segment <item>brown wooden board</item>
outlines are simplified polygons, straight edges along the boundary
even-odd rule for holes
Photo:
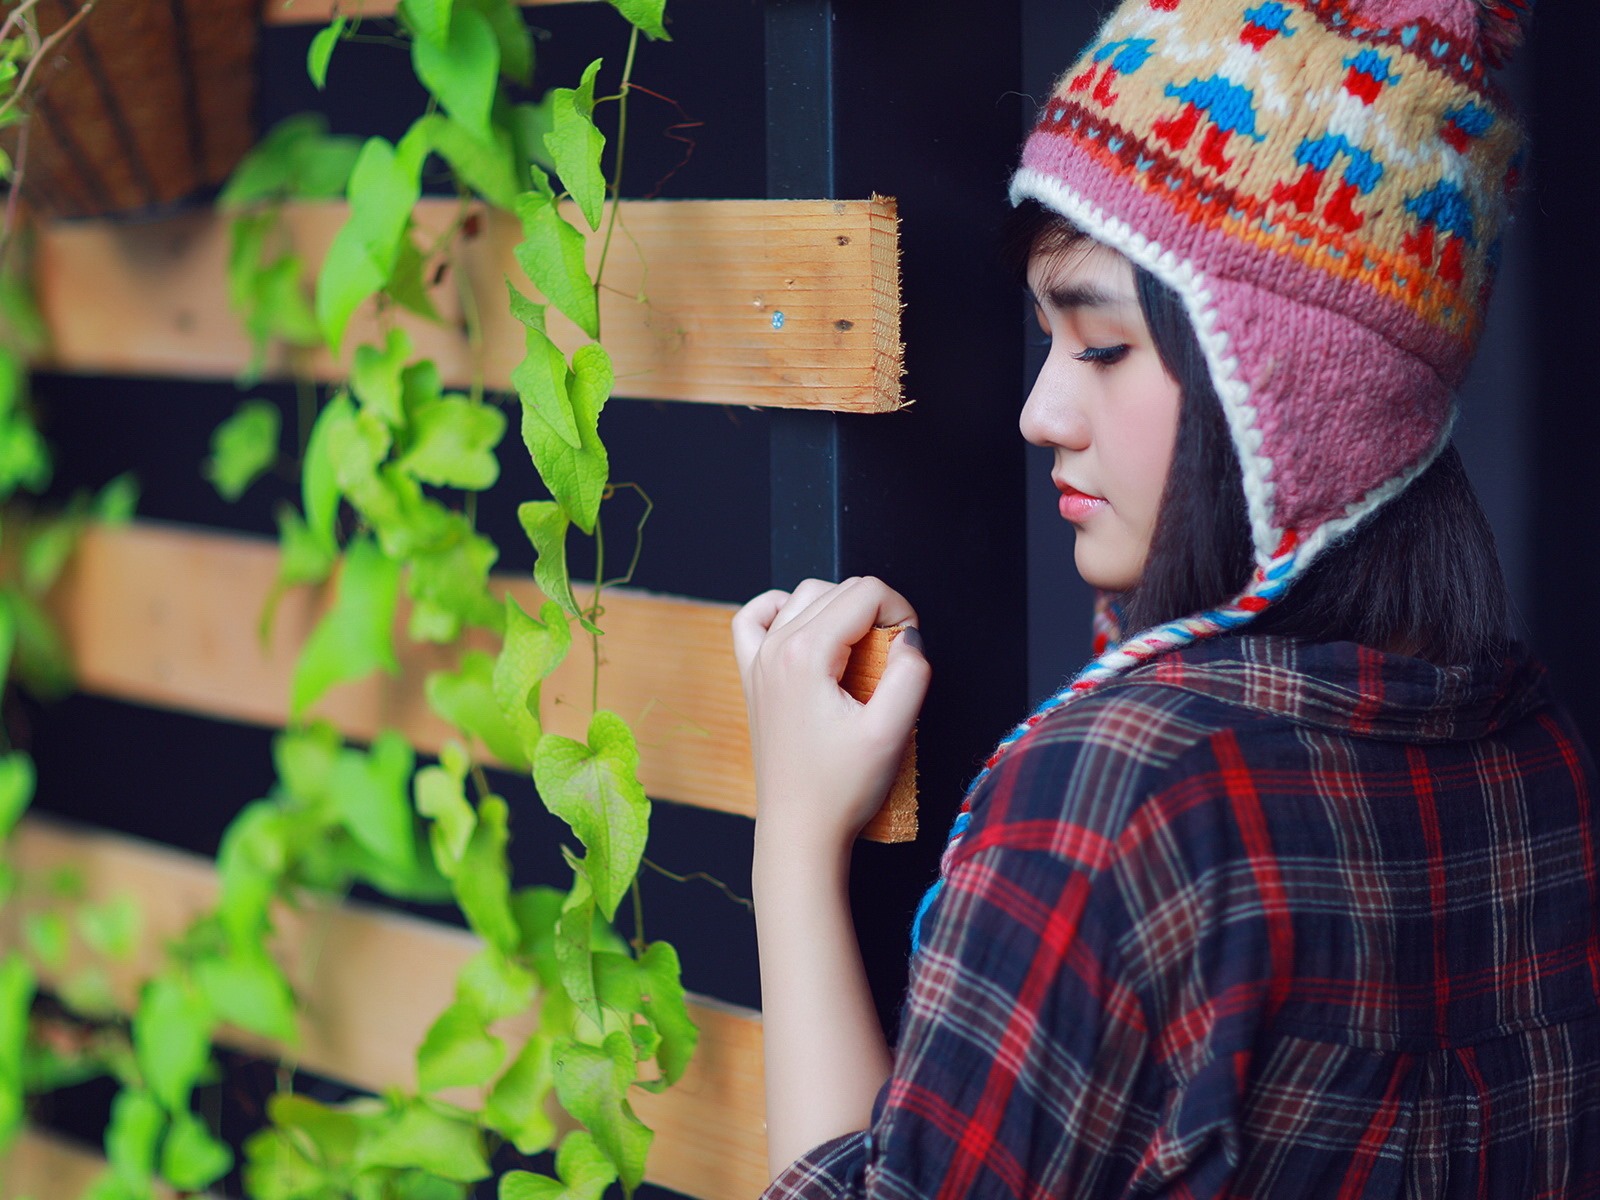
[[[0,1200],[77,1200],[108,1167],[100,1147],[91,1147],[39,1128],[24,1126],[9,1150],[0,1160]],[[177,1194],[169,1187],[159,1186],[154,1189],[152,1200],[174,1200]]]
[[[328,23],[337,12],[350,17],[379,17],[392,15],[396,8],[396,0],[267,0],[262,13],[263,23],[269,25],[284,25]],[[582,0],[515,0],[519,5],[528,6],[582,2]]]
[[[282,598],[267,647],[257,639],[258,617],[278,571],[277,546],[261,539],[144,522],[88,533],[53,600],[84,691],[141,704],[276,727],[286,725],[294,658],[332,594],[331,587],[296,589]],[[650,796],[747,816],[755,810],[744,703],[728,629],[734,606],[613,589],[606,593],[599,703],[625,717],[642,743],[641,778]],[[428,709],[422,684],[429,671],[452,668],[460,652],[406,640],[404,612],[397,622],[398,677],[382,675],[332,690],[311,714],[328,718],[349,737],[368,741],[384,728],[399,729],[420,751],[433,752],[459,734]],[[589,719],[593,664],[588,641],[582,640],[543,688],[542,709],[547,730],[583,739]],[[495,593],[510,592],[526,612],[536,616],[544,599],[528,577],[495,576]]]
[[[860,836],[869,840],[892,843],[914,841],[918,831],[916,734],[914,729],[894,780],[882,807],[862,830]],[[865,702],[873,695],[887,664],[889,646],[906,626],[876,628],[853,647],[840,682],[841,688],[857,700]]]
[[[604,341],[614,361],[617,394],[639,398],[854,411],[887,411],[902,405],[898,241],[894,200],[856,201],[624,201],[599,301]],[[206,211],[141,225],[61,224],[44,229],[38,255],[38,294],[53,344],[47,368],[66,372],[232,379],[247,365],[251,350],[226,294],[227,222]],[[506,277],[533,292],[512,256],[521,233],[512,217],[497,212],[488,216],[432,294],[445,324],[400,316],[419,353],[434,357],[448,386],[465,386],[478,372],[491,390],[511,390],[510,375],[524,355],[523,333],[506,306]],[[347,215],[343,203],[291,206],[286,220],[296,246],[318,263]],[[369,310],[352,321],[341,363],[324,351],[310,355],[300,367],[318,380],[342,380],[357,343],[382,341],[377,315]],[[424,200],[416,212],[421,241],[431,245],[459,214],[454,200]],[[462,330],[459,281],[466,282],[484,319],[481,359],[476,359]],[[570,351],[585,338],[551,307],[550,336]],[[280,358],[269,363],[269,374],[284,374],[290,364]],[[589,237],[590,265],[599,254],[599,235]]]
[[[307,1069],[369,1090],[416,1086],[414,1053],[435,1016],[452,1002],[455,975],[481,945],[471,933],[425,920],[356,904],[307,906],[278,912],[275,951],[286,964],[301,995],[309,998],[298,1046],[289,1051],[238,1031],[224,1034],[224,1042],[244,1050],[288,1057]],[[657,1096],[638,1090],[629,1099],[639,1116],[657,1132],[646,1178],[703,1200],[748,1200],[764,1189],[766,1179],[760,1014],[707,999],[691,998],[690,1012],[702,1035],[697,1053],[679,1084]],[[158,967],[164,944],[217,902],[217,879],[210,861],[136,839],[28,817],[15,834],[13,860],[29,878],[71,863],[85,879],[85,901],[99,904],[123,894],[135,897],[144,917],[138,949],[127,963],[112,965],[109,979],[120,1004],[131,1009],[138,981]],[[16,945],[16,930],[30,909],[27,891],[5,909],[3,936]],[[61,971],[46,972],[46,983],[67,978],[83,961],[76,946]],[[510,1040],[531,1030],[531,1021],[512,1018],[497,1029]]]
[[[122,528],[91,530],[51,601],[72,653],[83,691],[152,706],[277,727],[287,723],[293,658],[330,597],[328,589],[297,588],[282,599],[267,647],[256,638],[258,616],[278,570],[278,549],[261,539],[138,521]],[[735,606],[614,589],[606,592],[599,702],[631,722],[641,746],[640,779],[651,797],[753,817],[754,785],[744,702],[728,628]],[[336,688],[314,709],[352,738],[368,740],[385,728],[399,729],[418,749],[432,753],[458,734],[427,708],[422,684],[428,672],[453,666],[453,652],[411,642],[396,636],[402,672]],[[546,729],[577,739],[586,736],[593,666],[588,644],[580,641],[544,687],[542,707]],[[889,824],[865,832],[876,840],[903,840],[915,831],[914,773],[897,785],[898,806]],[[494,576],[495,594],[510,593],[529,614],[537,614],[544,598],[527,577]]]

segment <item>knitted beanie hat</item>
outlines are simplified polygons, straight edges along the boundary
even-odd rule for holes
[[[1240,462],[1257,569],[1244,591],[1222,606],[1117,641],[1101,610],[1095,660],[1002,741],[973,788],[1009,745],[1060,704],[1161,653],[1245,624],[1280,597],[1328,544],[1353,529],[1425,471],[1449,438],[1458,388],[1476,348],[1523,147],[1521,130],[1488,73],[1515,47],[1534,0],[1123,0],[1044,106],[1010,186],[1013,203],[1032,198],[1153,274],[1180,295],[1201,344]],[[964,804],[952,837],[958,842],[968,819]]]
[[[1094,663],[1074,683],[1081,691],[1151,655],[1242,623],[1276,599],[1329,542],[1352,529],[1424,471],[1449,437],[1457,389],[1473,355],[1491,286],[1522,145],[1521,130],[1487,72],[1515,45],[1532,0],[1124,0],[1043,109],[1011,184],[1012,201],[1033,198],[1155,275],[1181,295],[1199,337],[1240,461],[1258,574],[1246,591],[1223,609],[1140,635]]]

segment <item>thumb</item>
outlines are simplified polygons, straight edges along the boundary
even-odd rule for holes
[[[887,725],[908,734],[917,717],[931,681],[931,667],[923,653],[920,632],[915,626],[908,626],[890,644],[884,670],[867,708]]]

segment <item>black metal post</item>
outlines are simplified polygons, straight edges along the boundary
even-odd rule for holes
[[[766,10],[767,194],[773,199],[831,198],[834,194],[833,15],[831,0],[769,0]],[[773,412],[770,424],[771,514],[772,585],[790,588],[807,576],[838,580],[844,573],[842,558],[839,419],[833,413],[788,410]]]

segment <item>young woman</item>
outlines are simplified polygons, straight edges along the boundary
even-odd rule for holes
[[[757,888],[773,1197],[1600,1197],[1600,902],[1594,768],[1533,662],[1506,634],[1505,594],[1489,533],[1448,440],[1452,400],[1477,338],[1519,135],[1484,67],[1513,37],[1516,0],[1125,0],[1044,109],[1012,184],[1020,259],[1052,348],[1020,420],[1024,437],[1049,449],[1082,576],[1110,594],[1095,661],[1002,742],[971,788],[919,923],[903,1032],[892,1052],[878,1029],[851,926],[845,878],[854,834],[881,802],[929,680],[909,602],[878,580],[812,581],[753,599],[733,622],[758,767]],[[874,625],[903,624],[877,695],[860,706],[836,686],[849,646]]]

